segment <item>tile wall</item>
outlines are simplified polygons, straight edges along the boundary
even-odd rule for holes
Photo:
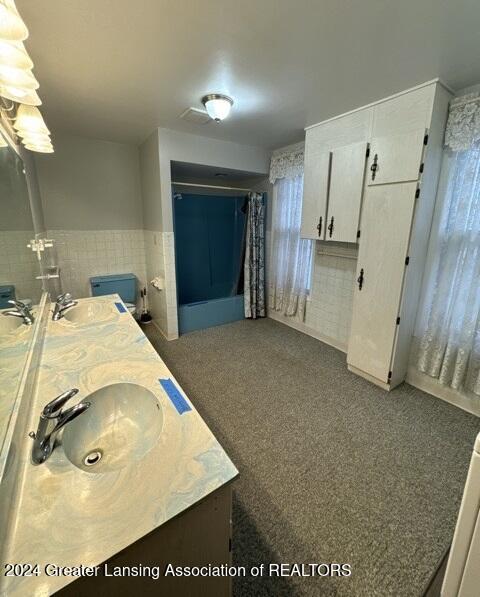
[[[165,232],[144,230],[145,242],[146,268],[147,278],[149,282],[155,277],[163,278],[165,282],[165,289],[160,291],[149,285],[148,290],[149,300],[157,316],[155,323],[167,338],[174,339],[178,337],[178,326],[176,292],[176,282],[174,248],[174,232]]]
[[[63,291],[71,292],[74,297],[79,298],[91,296],[89,278],[93,276],[123,273],[134,273],[137,277],[141,286],[145,285],[147,280],[145,262],[145,243],[143,230],[97,230],[93,231],[67,230],[48,230],[47,235],[55,241],[57,259],[61,272],[62,287]]]
[[[348,341],[353,305],[353,296],[356,268],[356,259],[316,253],[312,279],[311,296],[306,309],[305,325],[346,348]]]
[[[36,280],[35,277],[41,274],[36,254],[26,247],[34,235],[32,231],[0,231],[0,285],[14,285],[17,299],[31,298],[36,304],[40,298],[42,290],[41,282]]]

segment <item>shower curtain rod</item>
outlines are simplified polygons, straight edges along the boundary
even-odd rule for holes
[[[222,190],[226,190],[239,191],[249,192],[253,191],[250,189],[235,187],[223,186],[203,184],[188,183],[172,181],[171,184],[174,185],[179,185],[192,187],[203,188],[208,188]]]

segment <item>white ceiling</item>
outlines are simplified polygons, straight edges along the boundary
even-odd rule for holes
[[[34,0],[17,0],[17,5],[31,32],[26,44],[35,64],[46,120],[52,128],[114,141],[141,142],[156,126],[160,126],[233,141],[272,148],[302,139],[303,127],[439,76],[456,89],[480,82],[480,2],[474,0]],[[230,118],[220,124],[193,125],[177,117],[189,106],[201,107],[200,98],[209,91],[229,94],[236,100]]]

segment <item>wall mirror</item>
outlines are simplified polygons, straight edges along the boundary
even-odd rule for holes
[[[24,164],[21,158],[7,140],[0,130],[0,479],[2,474],[4,446],[5,440],[21,388],[21,381],[34,335],[38,307],[42,294],[42,284],[40,278],[40,268],[37,255],[27,246],[35,236]],[[25,307],[23,312],[27,317],[21,315],[19,306],[15,306],[11,301],[20,301]],[[33,322],[28,322],[28,313],[31,313]]]

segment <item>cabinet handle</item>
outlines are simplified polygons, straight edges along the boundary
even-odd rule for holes
[[[319,217],[319,222],[317,226],[318,234],[319,238],[321,236],[323,220],[322,216]]]
[[[364,279],[364,271],[363,267],[360,271],[360,274],[358,278],[357,279],[358,287],[360,291],[362,290]]]
[[[372,181],[375,180],[377,169],[378,171],[378,154],[375,154],[374,157],[372,165],[371,164],[370,169],[372,173],[372,178],[371,176]]]
[[[329,226],[328,225],[329,237],[331,238],[333,234],[334,226],[334,218],[332,215],[331,220]]]

